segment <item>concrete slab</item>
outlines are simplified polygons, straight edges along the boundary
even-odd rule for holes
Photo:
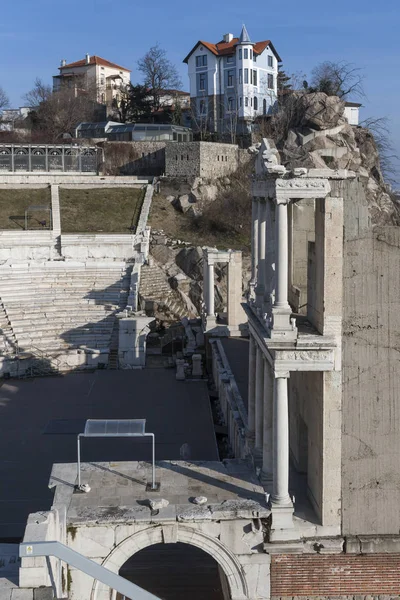
[[[90,485],[91,491],[87,493],[74,493],[74,485],[76,481],[76,463],[54,465],[49,485],[56,485],[56,490],[54,506],[58,508],[65,505],[68,525],[92,524],[97,526],[120,522],[124,525],[140,521],[149,523],[171,521],[183,522],[240,519],[266,518],[271,513],[267,507],[264,492],[250,465],[245,469],[243,461],[229,460],[222,463],[215,461],[196,462],[180,461],[158,461],[156,471],[156,480],[161,483],[160,491],[154,494],[146,491],[146,484],[151,476],[151,465],[147,462],[127,462],[85,463],[82,467],[82,482]],[[167,500],[169,505],[154,512],[150,509],[149,501],[153,497]],[[204,496],[208,499],[204,505],[197,505],[192,501],[199,496]]]
[[[0,391],[0,455],[4,458],[0,465],[0,477],[2,491],[0,499],[0,539],[22,537],[28,513],[49,509],[52,503],[53,493],[47,486],[53,463],[76,462],[76,438],[75,434],[45,435],[51,421],[58,419],[117,418],[147,418],[147,431],[156,433],[156,459],[179,459],[181,445],[189,444],[191,460],[218,460],[218,456],[206,384],[202,382],[177,382],[173,371],[144,369],[132,371],[101,371],[21,381],[17,380],[3,381]],[[149,440],[103,439],[82,440],[82,461],[146,460],[151,458],[151,446]]]

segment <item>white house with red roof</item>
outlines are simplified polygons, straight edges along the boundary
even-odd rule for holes
[[[188,73],[190,81],[190,93],[194,116],[194,127],[206,124],[209,131],[221,133],[234,132],[245,133],[251,130],[251,125],[258,116],[271,114],[277,101],[277,85],[278,63],[282,61],[270,40],[256,42],[252,41],[244,24],[239,38],[230,33],[225,34],[220,42],[214,43],[199,40],[183,61],[188,64]]]
[[[65,59],[61,61],[61,65],[59,68],[60,74],[53,77],[53,90],[57,91],[64,88],[72,89],[77,94],[93,90],[99,103],[106,105],[109,111],[120,99],[120,88],[130,83],[130,70],[126,68],[95,55],[86,54],[84,59],[71,63],[67,63]]]

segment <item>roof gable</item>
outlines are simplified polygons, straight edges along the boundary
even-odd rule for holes
[[[60,71],[67,68],[76,68],[83,67],[88,65],[91,66],[98,65],[121,70],[128,72],[131,72],[131,70],[114,63],[95,55],[90,57],[89,63],[86,62],[86,59],[84,59],[59,67]]]
[[[201,40],[199,40],[182,62],[187,63],[190,57],[197,49],[201,45],[203,46],[216,56],[227,56],[232,55],[236,52],[236,47],[240,42],[239,38],[235,37],[229,42],[220,41],[215,44]],[[279,62],[281,62],[281,59],[270,40],[264,40],[253,44],[253,49],[256,54],[259,55],[269,46]]]

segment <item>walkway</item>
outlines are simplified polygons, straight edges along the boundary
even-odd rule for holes
[[[249,338],[227,338],[220,338],[227,358],[234,376],[245,406],[247,411],[248,403],[248,375],[249,353]]]
[[[179,459],[181,446],[188,443],[190,456],[187,451],[184,457],[194,460],[218,461],[218,456],[207,388],[204,382],[176,382],[174,370],[143,370],[129,371],[101,371],[20,381],[16,380],[5,381],[0,388],[0,470],[1,484],[0,507],[0,540],[22,537],[28,514],[39,510],[49,510],[54,492],[47,489],[52,463],[76,462],[76,434],[82,431],[86,418],[147,418],[146,429],[156,435],[156,459]],[[82,461],[151,460],[151,447],[148,439],[134,442],[122,439],[109,440],[100,439],[82,440]]]

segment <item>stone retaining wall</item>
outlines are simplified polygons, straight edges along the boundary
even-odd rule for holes
[[[239,165],[242,161],[242,154],[237,145],[206,142],[187,142],[183,143],[168,143],[165,150],[165,173],[167,177],[178,177],[188,179],[196,177],[209,178],[214,178],[223,176],[236,171]]]

